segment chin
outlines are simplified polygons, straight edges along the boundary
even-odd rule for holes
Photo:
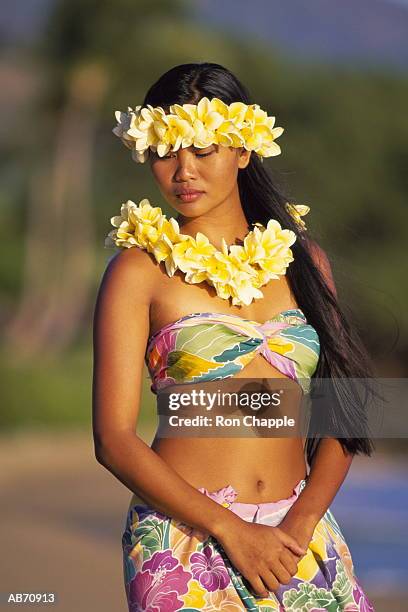
[[[172,201],[168,201],[171,207],[181,214],[185,217],[191,217],[189,218],[197,217],[211,210],[214,206],[203,205],[203,202],[180,202],[177,198],[177,202]]]

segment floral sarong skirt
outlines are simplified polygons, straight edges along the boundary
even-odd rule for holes
[[[272,592],[266,598],[258,596],[244,576],[233,566],[219,542],[213,537],[164,514],[142,502],[134,495],[130,503],[122,539],[124,580],[129,612],[215,611],[312,612],[364,612],[373,612],[374,608],[362,588],[355,574],[351,554],[341,530],[329,508],[316,526],[306,554],[298,563],[298,570],[289,583]],[[238,493],[230,484],[212,492],[202,487],[197,489],[247,521],[275,526],[280,523],[307,482],[303,478],[294,488],[291,497],[279,501],[256,504],[235,502]]]

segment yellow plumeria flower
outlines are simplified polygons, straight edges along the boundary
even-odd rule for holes
[[[262,233],[259,228],[259,226],[255,226],[253,231],[246,236],[244,240],[244,249],[246,257],[251,264],[258,263],[260,260],[264,259],[266,254],[265,249],[262,243]]]
[[[171,277],[175,272],[179,267],[177,263],[184,260],[187,249],[190,248],[190,236],[186,236],[182,234],[178,234],[178,242],[174,241],[172,248],[168,256],[165,260],[165,265],[167,274]]]
[[[232,280],[233,276],[233,272],[231,263],[224,258],[221,254],[217,252],[212,255],[206,262],[206,275],[211,282],[215,284],[217,283],[228,284]]]
[[[129,200],[124,204],[122,205],[121,212],[121,216],[132,221],[138,221],[144,224],[151,225],[157,225],[161,217],[162,213],[160,207],[152,207],[148,199],[146,198],[140,201],[139,205],[136,205],[133,201]]]
[[[232,299],[232,304],[235,305],[243,304],[248,305],[254,300],[252,299],[258,299],[263,297],[262,292],[258,288],[254,286],[253,281],[249,279],[246,275],[238,274],[234,277],[232,284],[230,283]]]
[[[306,205],[297,205],[287,202],[286,207],[288,211],[292,216],[295,220],[298,225],[304,230],[307,230],[305,222],[300,218],[306,215],[310,211],[310,207]]]
[[[272,219],[269,220],[265,230],[262,232],[261,243],[267,255],[258,262],[260,267],[271,275],[272,278],[278,278],[278,276],[284,273],[287,267],[294,258],[290,246],[296,241],[296,235],[290,230],[282,229],[278,221]]]
[[[250,264],[243,247],[239,245],[232,245],[229,252],[224,237],[222,240],[222,251],[214,253],[213,260],[219,262],[220,267],[216,268],[216,273],[214,276],[212,267],[208,267],[208,276],[210,280],[216,288],[217,294],[221,297],[225,294],[232,298],[232,305],[251,303],[253,299],[262,297],[263,295],[258,289],[253,281],[257,274]],[[219,273],[220,269],[224,271],[223,277]]]
[[[195,240],[192,236],[180,246],[174,249],[173,258],[177,266],[184,272],[189,272],[192,268],[197,269],[204,268],[205,264],[203,258],[211,256],[216,251],[215,247],[211,244],[206,236],[200,232],[198,232]]]
[[[121,214],[116,216],[111,217],[111,224],[117,229],[108,234],[107,241],[115,238],[117,242],[117,246],[128,247],[135,246],[141,246],[144,248],[147,244],[140,232],[135,230],[139,220],[143,220],[143,226],[150,226],[158,220],[160,215],[160,209],[152,209],[147,199],[140,202],[140,208],[137,208],[136,204],[130,200],[121,205]],[[139,236],[140,240],[136,239],[136,234]]]
[[[218,297],[228,300],[231,296],[230,284],[226,283],[209,281],[209,282],[215,289]]]
[[[162,119],[165,114],[164,110],[160,107],[154,108],[150,105],[145,108],[138,106],[133,110],[130,106],[126,114],[116,110],[115,117],[119,124],[113,129],[113,133],[119,137],[127,147],[132,149],[132,156],[134,160],[143,163],[148,157],[148,150],[150,146],[155,147],[158,142],[158,138],[155,127]]]
[[[243,127],[243,123],[244,123],[248,107],[247,105],[241,102],[234,102],[229,105],[228,110],[228,117],[239,129]]]
[[[175,244],[180,241],[180,236],[179,227],[177,222],[173,217],[169,220],[165,219],[162,217],[159,222],[156,229],[157,235],[154,240],[151,240],[147,250],[154,255],[158,263],[167,259],[171,254]]]
[[[213,98],[211,102],[206,96],[200,99],[197,105],[197,117],[203,124],[207,130],[215,131],[224,121],[228,114],[228,106],[218,98]]]
[[[137,245],[151,253],[154,246],[159,238],[159,233],[156,227],[151,225],[140,223],[142,222],[137,222],[134,230],[134,234]],[[118,230],[118,237],[120,233]]]
[[[157,146],[157,154],[162,157],[167,154],[169,150],[176,151],[182,146],[185,147],[189,146],[193,143],[194,137],[194,129],[189,123],[189,122],[174,115],[167,115],[165,118],[165,122],[166,128],[163,129],[163,132],[159,132],[162,141]]]
[[[216,252],[213,256],[230,268],[233,279],[238,273],[241,279],[245,277],[249,279],[257,274],[251,265],[243,246],[239,245],[232,245],[229,250],[224,238],[222,238],[222,248],[221,252]]]
[[[256,270],[256,276],[253,281],[254,287],[259,288],[266,284],[273,278],[274,278],[273,274],[269,272],[265,269],[260,268],[259,270]]]

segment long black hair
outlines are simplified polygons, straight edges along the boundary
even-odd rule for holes
[[[252,154],[248,166],[238,171],[238,184],[243,210],[249,225],[259,222],[265,225],[272,218],[278,220],[282,226],[295,232],[298,237],[292,247],[294,259],[287,271],[288,282],[299,306],[318,333],[320,341],[320,354],[317,368],[313,377],[319,379],[368,379],[372,377],[372,365],[363,343],[350,318],[340,306],[336,294],[317,261],[322,251],[315,240],[311,239],[309,232],[304,232],[289,213],[285,205],[288,200],[282,188],[265,168],[258,155]],[[217,97],[227,104],[238,101],[248,104],[253,104],[248,91],[231,71],[216,63],[201,62],[178,65],[163,74],[147,91],[143,105],[161,106],[166,112],[172,104],[196,103],[204,96],[210,98]],[[374,448],[373,441],[365,435],[362,426],[365,417],[363,408],[355,393],[346,393],[334,382],[334,395],[325,407],[325,421],[337,431],[340,423],[348,433],[359,431],[363,437],[337,437],[345,452],[353,454],[365,454],[370,456]],[[311,464],[321,437],[308,435],[306,445],[307,461]]]

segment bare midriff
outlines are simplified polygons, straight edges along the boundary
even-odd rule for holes
[[[191,485],[197,488],[204,487],[212,492],[230,483],[238,493],[235,501],[246,503],[256,503],[273,502],[290,497],[296,484],[306,476],[306,465],[303,447],[304,440],[300,437],[257,437],[249,438],[227,437],[166,437],[160,438],[156,435],[150,447],[160,456]],[[257,354],[252,361],[232,378],[271,379],[288,378],[276,368],[267,362],[263,355]],[[217,381],[222,389],[222,381]]]

